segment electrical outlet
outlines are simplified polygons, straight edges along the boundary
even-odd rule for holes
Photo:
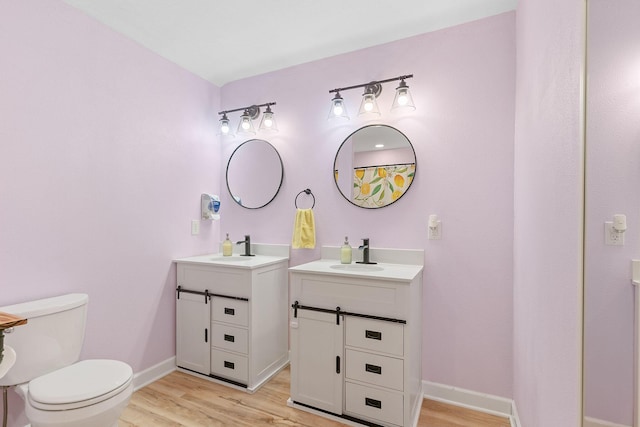
[[[604,229],[605,245],[624,245],[624,233],[616,231],[613,227],[613,222],[608,221],[603,224],[605,225]]]
[[[200,231],[200,221],[198,220],[192,220],[191,223],[191,234],[194,235],[198,235]]]
[[[442,230],[441,221],[437,221],[437,223],[435,227],[431,226],[428,225],[428,239],[431,240],[440,240],[441,238],[441,232]]]

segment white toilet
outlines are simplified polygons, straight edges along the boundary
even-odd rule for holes
[[[25,401],[25,413],[33,427],[117,427],[119,417],[129,401],[133,390],[133,369],[126,363],[113,360],[90,360],[78,361],[84,338],[88,298],[87,294],[70,294],[3,307],[0,307],[0,312],[6,312],[28,319],[28,323],[5,334],[5,343],[16,351],[16,363],[0,381],[0,386],[15,386],[16,393]]]

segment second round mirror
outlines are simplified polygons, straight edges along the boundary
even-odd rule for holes
[[[400,131],[390,126],[384,125],[368,125],[357,130],[348,136],[343,142],[336,155],[334,163],[334,178],[339,191],[350,203],[363,208],[378,208],[387,206],[395,202],[403,196],[412,184],[416,169],[416,159],[415,152],[408,138]]]

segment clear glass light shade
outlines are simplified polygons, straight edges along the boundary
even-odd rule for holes
[[[397,88],[391,109],[393,111],[397,109],[404,109],[415,110],[415,105],[412,98],[409,88],[406,84],[403,79]]]
[[[329,112],[328,119],[341,118],[349,120],[349,118],[345,104],[343,99],[338,92],[331,101],[330,111]]]
[[[237,129],[237,134],[255,134],[256,132],[252,122],[252,120],[247,110],[246,109],[240,117],[240,120]]]
[[[233,134],[228,117],[227,117],[225,113],[221,119],[220,118],[219,130],[219,134],[223,136],[233,136]]]
[[[275,119],[274,115],[269,106],[268,105],[266,110],[263,115],[259,126],[259,130],[262,131],[277,132],[278,130],[277,123]]]
[[[380,115],[380,111],[377,103],[375,94],[367,92],[364,92],[362,100],[358,114],[359,115],[369,114]]]

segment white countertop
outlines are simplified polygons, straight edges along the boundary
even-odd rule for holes
[[[209,254],[176,259],[172,262],[181,263],[196,264],[214,266],[220,266],[243,269],[253,269],[279,263],[283,261],[288,261],[288,257],[267,255],[243,256],[234,253],[232,256],[223,256],[221,252],[216,254]]]
[[[353,264],[341,264],[339,260],[333,259],[321,259],[289,268],[292,273],[309,273],[347,277],[372,278],[386,280],[411,282],[423,269],[423,265],[403,264],[381,263],[373,265]]]

